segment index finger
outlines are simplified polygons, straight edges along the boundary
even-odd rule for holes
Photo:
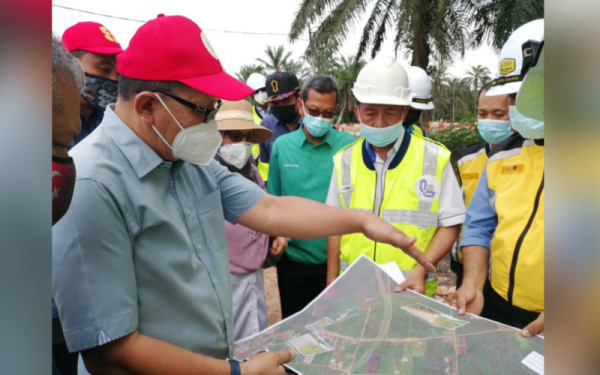
[[[428,258],[413,244],[405,249],[402,249],[405,253],[413,258],[429,273],[436,273],[436,269],[430,259]]]

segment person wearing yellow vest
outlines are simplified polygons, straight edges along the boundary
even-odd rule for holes
[[[328,205],[373,213],[416,240],[416,247],[434,264],[446,255],[457,237],[466,212],[458,184],[450,163],[450,152],[443,146],[433,141],[406,132],[402,126],[413,97],[405,69],[392,58],[380,57],[367,64],[359,74],[353,88],[353,93],[358,102],[354,109],[356,117],[360,120],[362,138],[341,150],[334,156],[334,168],[326,201]],[[436,290],[437,278],[392,247],[370,240],[363,235],[352,235],[328,238],[328,283],[332,282],[345,268],[363,254],[380,264],[396,261],[400,269],[410,271],[405,282],[398,287],[397,292],[408,288],[432,296]]]
[[[260,125],[263,119],[266,117],[269,106],[266,102],[267,98],[266,87],[266,78],[264,75],[255,72],[250,75],[246,81],[246,84],[250,87],[255,90],[253,96],[254,105],[253,105],[252,109],[254,121],[256,125]],[[258,159],[260,152],[259,143],[252,146],[252,158],[257,161],[260,175],[260,161]],[[261,175],[263,181],[267,181],[268,169],[266,174],[262,166],[263,172]]]
[[[491,82],[482,87],[478,101],[478,122],[477,129],[484,141],[465,147],[457,152],[457,163],[466,207],[468,207],[477,187],[478,183],[487,163],[489,153],[494,146],[506,140],[512,133],[509,115],[509,105],[514,105],[516,95],[486,96],[487,91],[492,87]],[[452,250],[451,265],[452,270],[457,276],[457,288],[461,287],[463,274],[462,255],[457,244]]]
[[[461,315],[467,312],[519,328],[530,327],[522,333],[526,336],[539,333],[543,326],[533,331],[530,324],[536,321],[544,311],[544,121],[527,117],[521,114],[514,105],[509,105],[509,114],[512,126],[517,133],[493,149],[468,208],[461,244],[463,254],[464,272],[463,284],[457,291],[452,302]],[[500,72],[503,76],[493,82],[493,87],[487,92],[488,96],[516,94],[522,85],[524,60],[521,48],[523,44],[532,41],[539,41],[543,38],[544,20],[536,20],[522,26],[511,35],[500,53]],[[483,288],[487,278],[491,282],[491,289]]]
[[[432,87],[431,79],[428,75],[422,68],[415,66],[410,66],[407,69],[411,91],[413,95],[412,101],[410,105],[410,109],[403,123],[403,125],[407,132],[411,134],[415,134],[421,137],[429,138],[428,133],[423,130],[420,125],[420,119],[422,111],[429,111],[435,109],[431,93]]]

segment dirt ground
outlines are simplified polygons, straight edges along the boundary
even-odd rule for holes
[[[277,275],[275,267],[273,267],[263,270],[268,318],[268,325],[270,326],[280,321],[281,319],[281,312],[279,295],[277,283]],[[438,265],[438,291],[436,297],[437,300],[448,304],[451,297],[455,290],[454,288],[456,284],[456,275],[451,271],[450,264],[450,253],[445,258],[440,261]]]

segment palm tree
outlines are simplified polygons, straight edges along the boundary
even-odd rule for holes
[[[292,59],[292,51],[285,51],[285,46],[280,46],[276,47],[268,46],[265,51],[266,59],[258,58],[256,59],[269,73],[273,73],[277,71],[284,71],[286,66],[289,66],[290,62]]]
[[[449,78],[447,67],[444,62],[440,62],[438,65],[434,65],[428,70],[428,74],[432,81],[432,94],[434,109],[432,112],[432,119],[436,119],[436,110],[438,110],[437,113],[441,112],[444,90],[444,84]]]
[[[479,0],[461,0],[460,2],[464,6],[473,29],[471,41],[471,45],[475,47],[481,45],[484,41],[490,43],[496,50],[500,50],[512,32],[522,25],[536,19],[544,18],[544,0],[489,0],[484,2]]]
[[[370,47],[371,57],[375,57],[381,48],[389,30],[393,29],[396,54],[401,48],[405,49],[407,55],[412,54],[412,65],[426,69],[433,53],[445,62],[454,52],[463,55],[468,45],[475,46],[491,39],[496,47],[501,46],[515,28],[531,20],[543,17],[544,0],[489,0],[483,6],[481,0],[303,0],[291,28],[289,36],[291,43],[296,41],[313,26],[318,26],[315,32],[311,31],[309,44],[306,53],[312,57],[320,51],[331,49],[337,51],[362,18],[368,7],[372,5],[372,10],[368,18],[357,50],[356,59],[360,59]],[[468,26],[474,22],[476,27],[474,36],[470,38]]]
[[[481,65],[471,66],[470,69],[465,71],[466,78],[469,82],[473,90],[474,109],[473,113],[477,112],[478,93],[481,86],[490,79],[490,72],[488,68]]]
[[[451,95],[452,122],[456,122],[456,114],[458,109],[465,110],[469,108],[468,102],[466,99],[470,97],[470,90],[469,86],[468,79],[464,78],[461,79],[456,77],[453,77],[445,81],[444,85],[447,93]]]
[[[256,59],[262,66],[267,75],[280,71],[290,72],[295,74],[299,78],[300,82],[308,73],[306,68],[303,62],[292,59],[292,52],[286,51],[284,46],[275,47],[269,46],[265,49],[266,59],[258,58]]]
[[[250,64],[246,65],[243,65],[240,69],[240,71],[236,73],[237,78],[242,82],[246,82],[249,76],[253,73],[259,73],[265,75],[266,75],[265,70],[263,66],[258,64]]]
[[[333,60],[336,67],[333,74],[338,84],[340,91],[341,110],[335,124],[339,124],[346,121],[343,119],[354,121],[352,109],[355,103],[353,94],[351,90],[360,70],[363,68],[366,63],[362,60],[356,61],[355,57],[347,57],[341,56],[340,58]],[[345,116],[348,110],[349,115]]]

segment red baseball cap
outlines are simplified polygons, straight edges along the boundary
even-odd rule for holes
[[[149,21],[139,28],[131,40],[126,51],[117,56],[117,70],[119,74],[132,79],[159,81],[176,81],[184,84],[196,90],[218,98],[234,101],[243,99],[254,93],[253,89],[224,72],[221,64],[207,37],[197,24],[184,16],[165,16],[160,14],[157,18]]]
[[[87,51],[100,54],[109,55],[119,54],[123,52],[122,47],[114,36],[106,27],[99,23],[93,22],[81,22],[72,26],[65,31],[62,38],[65,45],[68,51],[81,50]]]

